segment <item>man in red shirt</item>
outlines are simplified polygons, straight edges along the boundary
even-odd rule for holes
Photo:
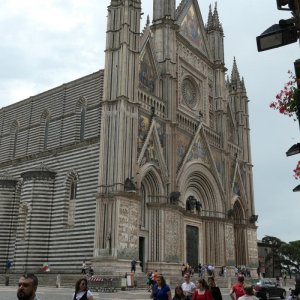
[[[244,287],[244,278],[243,276],[239,276],[238,278],[238,282],[233,285],[230,292],[230,296],[232,300],[237,300],[242,296],[245,294]]]

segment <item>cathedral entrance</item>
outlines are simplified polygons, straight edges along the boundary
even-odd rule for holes
[[[241,266],[247,265],[246,256],[247,258],[246,237],[246,233],[245,218],[243,209],[241,205],[238,201],[236,201],[233,208],[234,214],[234,230],[235,252],[235,259],[236,265]]]
[[[198,258],[199,248],[199,234],[198,227],[187,225],[186,230],[186,262],[196,270],[197,267],[199,262],[199,256]]]
[[[141,264],[141,271],[144,272],[144,258],[145,242],[145,238],[143,237],[139,237],[139,260]]]

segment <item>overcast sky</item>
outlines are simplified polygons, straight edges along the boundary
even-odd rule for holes
[[[286,157],[285,152],[294,144],[300,141],[299,125],[290,118],[270,109],[269,104],[288,79],[288,69],[293,70],[293,62],[300,57],[298,43],[259,53],[257,53],[255,37],[282,18],[286,19],[290,17],[290,12],[277,11],[276,0],[218,0],[219,15],[225,34],[225,62],[230,74],[233,60],[235,56],[240,74],[245,80],[249,100],[253,171],[256,214],[258,214],[258,238],[260,239],[266,235],[273,235],[287,242],[300,239],[299,229],[300,217],[300,194],[291,191],[300,181],[293,179],[293,170],[300,159],[299,155]],[[104,68],[104,54],[107,8],[110,0],[0,0],[0,107],[8,105],[54,87]],[[207,20],[209,3],[214,6],[214,1],[198,0],[205,24]],[[144,27],[146,14],[152,15],[152,0],[143,1],[144,20],[141,22]]]

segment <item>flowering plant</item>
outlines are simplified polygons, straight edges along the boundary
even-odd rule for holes
[[[277,110],[282,114],[287,115],[290,117],[296,117],[297,110],[297,106],[296,99],[298,91],[296,78],[294,74],[290,70],[288,71],[289,77],[289,81],[285,84],[283,89],[276,95],[276,100],[270,103],[270,108]]]
[[[300,177],[300,161],[298,161],[296,168],[292,171],[294,171],[294,175],[295,179],[299,179]]]

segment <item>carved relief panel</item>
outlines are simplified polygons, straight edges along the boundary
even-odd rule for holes
[[[128,259],[132,259],[132,257],[137,257],[138,249],[138,237],[139,231],[138,224],[139,216],[138,218],[139,213],[139,209],[137,203],[130,201],[126,201],[125,202],[123,198],[120,203],[119,214],[119,218],[118,239],[119,243],[118,256],[120,258]]]
[[[228,265],[234,265],[235,263],[234,243],[234,229],[232,225],[226,225],[225,228],[225,238],[226,244],[225,242],[226,252],[226,260]]]
[[[165,226],[164,228],[165,232],[164,237],[165,235],[165,253],[166,261],[168,262],[172,262],[177,263],[181,261],[181,241],[182,239],[180,238],[181,234],[180,218],[178,214],[175,213],[170,211],[166,211],[165,214]]]

